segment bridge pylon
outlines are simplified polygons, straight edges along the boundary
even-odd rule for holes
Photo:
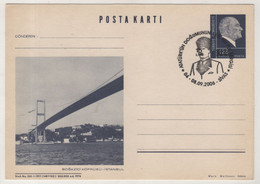
[[[42,142],[46,142],[46,134],[45,129],[41,130],[43,129],[38,129],[38,125],[46,120],[46,105],[45,100],[37,100],[36,107],[36,121],[35,138],[35,143]],[[39,108],[41,103],[43,104],[43,108],[41,109]],[[43,117],[43,121],[41,123],[40,121],[40,117]]]

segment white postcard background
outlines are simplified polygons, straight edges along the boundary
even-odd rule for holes
[[[158,102],[162,102],[164,103],[169,101],[167,100],[172,100],[170,96],[170,99],[168,94],[169,90],[175,91],[172,85],[171,87],[168,83],[164,84],[160,84],[160,81],[163,81],[158,79],[161,77],[159,75],[149,76],[149,73],[148,75],[144,75],[145,69],[144,71],[144,67],[147,71],[147,69],[153,72],[158,70],[160,71],[164,71],[165,69],[165,67],[161,67],[161,68],[157,66],[149,65],[150,63],[143,62],[143,64],[140,60],[138,63],[138,65],[134,65],[130,66],[130,64],[128,65],[129,71],[133,72],[133,81],[137,81],[139,79],[138,74],[142,73],[142,75],[147,76],[148,76],[148,80],[147,78],[143,81],[146,85],[147,83],[144,82],[151,81],[152,81],[156,84],[159,84],[164,87],[167,86],[167,90],[163,91],[159,90],[152,86],[150,86],[151,91],[155,92],[157,95],[156,97],[160,96],[159,97],[161,98],[155,98],[160,101],[157,101],[158,104]],[[126,36],[124,40],[126,42],[124,46],[124,47],[129,46],[127,47],[131,49],[128,51],[134,52],[136,55],[132,58],[130,58],[134,56],[128,56],[127,53],[125,57],[127,61],[129,61],[136,60],[137,56],[142,56],[142,57],[146,55],[145,61],[150,59],[152,59],[148,56],[150,52],[157,52],[158,48],[155,49],[155,48],[151,46],[152,45],[145,41],[142,42],[140,38],[137,36],[141,34],[132,34],[134,35],[133,39],[126,40]],[[168,61],[173,60],[171,63],[174,67],[176,70],[172,72],[172,68],[168,67],[166,74],[174,73],[174,75],[180,75],[180,79],[178,76],[178,81],[176,78],[176,81],[168,81],[178,85],[179,85],[182,87],[183,85],[187,85],[192,86],[191,84],[187,82],[183,76],[181,76],[181,72],[178,70],[176,65],[175,58],[174,59],[171,57],[176,57],[176,56],[175,52],[177,53],[178,45],[177,43],[181,43],[184,37],[185,38],[187,37],[185,36],[184,36],[180,38],[174,38],[174,43],[172,44],[177,44],[172,48],[176,50],[177,51],[173,51],[174,53],[167,56],[167,54],[165,54],[166,59],[164,61],[166,62],[166,60]],[[149,97],[153,96],[147,92],[147,94],[140,95],[137,91],[131,91],[131,89],[129,89],[130,91],[129,90],[130,95],[132,92],[133,96],[136,96],[137,92],[140,97],[139,96],[136,100],[137,104],[139,100],[144,100],[145,103],[151,100],[147,97],[151,96]],[[198,31],[200,30],[198,25],[194,26],[196,27],[191,27],[190,30],[181,29],[183,33],[184,32],[187,34],[182,33],[184,34],[182,35],[188,35],[196,31]],[[162,41],[162,43],[167,42],[167,44],[169,39],[170,41],[171,36],[169,33],[168,36],[170,35],[170,38],[160,38],[160,34],[156,35],[156,32],[154,36],[155,37],[159,40],[155,43],[158,43],[159,46]],[[149,164],[147,165],[153,166],[153,163],[149,162],[150,158],[145,161],[147,159],[143,158],[142,159],[140,165],[144,165]],[[126,144],[124,145],[130,149],[131,151],[131,147],[134,151],[136,147],[136,145],[129,143],[130,141],[124,143]],[[149,49],[149,52],[146,53],[145,51],[141,53],[141,52],[138,48],[139,45],[141,45],[144,47]],[[143,88],[146,87],[149,89],[149,85],[147,86],[145,85],[144,87],[141,83],[142,81],[141,81],[135,85],[141,89],[141,91],[144,91]],[[166,170],[164,173],[159,172],[162,174],[160,178],[161,179],[166,179],[169,174]],[[154,28],[153,31],[157,32],[157,30],[158,29],[158,31],[165,31],[166,28],[163,29],[163,28],[156,28],[157,25],[152,28]],[[148,167],[151,168],[155,168],[159,169],[161,167],[166,168],[165,165],[160,166],[160,162],[158,166],[158,161],[156,164],[156,167]],[[232,73],[232,77],[234,74],[234,76],[239,77],[239,75],[241,75],[242,70],[241,72],[238,68],[237,75],[235,73],[237,72]],[[119,25],[121,26],[115,25],[116,26],[112,25],[117,28],[117,32],[124,28],[120,28],[121,27],[126,26],[124,25]],[[130,43],[135,41],[138,40],[138,46],[137,44],[134,48],[133,45],[135,44],[129,44]],[[129,128],[130,132],[132,127],[132,130],[136,130],[140,125],[139,125],[135,127],[134,126]],[[200,17],[200,23],[202,18],[203,19],[205,18],[205,22],[210,20],[207,18],[206,18],[204,16]],[[205,27],[201,26],[201,30],[209,29],[209,27],[204,25],[204,26]],[[130,156],[126,156],[128,155],[126,153],[125,158],[127,162],[127,159],[130,159]],[[147,175],[151,176],[151,173],[153,173],[153,171],[148,171]],[[174,26],[174,21],[170,21],[168,22],[172,22],[173,25],[170,24],[172,28],[176,26]],[[144,179],[150,179],[145,177],[145,173],[142,172],[142,176],[144,176]],[[160,57],[158,56],[156,58],[152,57],[153,60],[157,59],[160,60]],[[148,33],[150,29],[146,29],[146,25],[143,26]],[[192,11],[190,10],[194,11],[194,9],[192,7],[188,12]],[[218,85],[220,86],[225,86],[224,81],[223,84]],[[183,28],[185,24],[187,25],[184,20],[183,24]],[[178,94],[179,93],[183,93],[183,91],[179,92],[175,92]],[[168,79],[168,75],[166,76],[162,76]],[[133,170],[137,170],[135,169],[139,167],[137,167],[135,166]],[[127,65],[125,68],[126,71],[124,72],[127,72]],[[127,86],[126,84],[125,89],[127,92]],[[225,94],[224,91],[222,96],[225,96],[226,92]],[[225,10],[226,9],[222,7],[221,10]],[[184,99],[180,99],[180,100],[182,103]],[[138,33],[138,30],[134,30],[137,31],[133,33]],[[131,155],[132,159],[131,157],[132,160],[133,158],[135,156]],[[127,73],[125,73],[125,77],[127,77]],[[166,95],[169,98],[165,99]],[[240,97],[238,97],[233,100],[236,100]],[[145,143],[146,146],[148,142],[150,141],[146,142]],[[167,51],[172,50],[172,49],[168,48],[169,50]],[[161,158],[163,160],[165,159],[165,155],[164,158]],[[172,34],[174,35],[174,29]],[[97,53],[91,53],[93,55]],[[180,80],[183,80],[183,82],[180,82]],[[132,97],[131,99],[132,101],[134,97]],[[194,163],[194,160],[192,160],[192,163]],[[180,12],[183,10],[179,9]],[[145,36],[149,37],[149,33],[148,35]],[[248,40],[250,40],[250,36],[249,39],[247,36]],[[149,78],[149,77],[153,79],[152,80],[150,79]],[[170,112],[171,112],[171,110],[167,110]],[[131,145],[134,147],[133,149],[131,146]],[[164,52],[160,50],[159,48],[159,50],[159,51]],[[131,101],[129,104],[130,104],[131,107]],[[215,11],[219,11],[219,9]],[[105,53],[103,54],[107,54],[109,53]],[[134,112],[134,110],[130,113]],[[184,168],[184,170],[186,169],[188,168]],[[122,10],[124,9],[121,10],[124,12],[126,12]],[[138,50],[137,52],[134,51]],[[133,106],[136,105],[135,103]],[[159,160],[160,158],[160,156],[159,155]],[[161,24],[160,27],[162,27]],[[166,32],[170,33],[167,31],[166,31]],[[143,36],[141,37],[142,39],[143,37]],[[148,38],[147,38],[148,40],[150,39]],[[241,69],[243,67],[242,65]],[[196,93],[196,91],[193,92]],[[176,161],[175,159],[174,163]],[[126,32],[125,30],[124,33]],[[133,40],[134,39],[135,39],[137,40]],[[69,52],[68,55],[70,54]],[[163,79],[165,78],[160,78]],[[181,94],[180,97],[182,96]],[[126,120],[125,123],[126,125]],[[126,146],[127,145],[128,143],[128,146]],[[171,160],[170,157],[169,159]],[[138,11],[137,9],[136,11]],[[195,18],[194,20],[196,20]],[[127,26],[129,26],[128,24]],[[130,26],[132,26],[131,24]],[[127,45],[128,43],[129,45]],[[130,46],[132,45],[132,47]],[[168,53],[170,52],[166,52]],[[25,52],[24,54],[26,54]],[[160,54],[156,54],[158,55]],[[169,64],[168,62],[167,64]],[[162,65],[164,65],[163,63]],[[184,94],[183,96],[185,96]],[[147,101],[145,101],[146,99]],[[156,157],[158,157],[157,155]],[[199,172],[201,172],[200,170]],[[211,10],[212,12],[212,9]],[[234,11],[235,13],[235,10]],[[176,22],[175,23],[176,25]],[[138,26],[139,28],[139,25]],[[119,26],[119,29],[118,28]],[[132,29],[131,30],[132,32]],[[248,32],[248,29],[247,30]],[[154,32],[153,33],[154,35]],[[132,41],[129,41],[130,40]],[[153,50],[154,49],[156,50]],[[53,56],[53,53],[52,54]],[[250,54],[249,55],[250,57]],[[132,78],[132,75],[131,76]],[[126,80],[127,82],[127,79]],[[157,90],[159,91],[156,91]],[[150,95],[147,95],[148,94]],[[161,95],[158,95],[159,94]],[[173,96],[174,98],[174,95]],[[129,116],[130,118],[130,115]],[[141,129],[142,131],[142,128]],[[166,164],[167,166],[167,163]],[[178,166],[178,163],[177,164]],[[208,170],[208,167],[207,168]],[[172,173],[172,170],[171,171]],[[184,178],[185,180],[185,177]]]

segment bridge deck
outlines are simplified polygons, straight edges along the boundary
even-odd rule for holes
[[[98,101],[111,95],[119,91],[123,90],[123,76],[122,76],[118,78],[100,88],[90,94],[79,100],[62,110],[57,113],[45,121],[37,127],[38,130],[45,129],[46,127],[70,114],[87,106]],[[33,129],[31,132],[32,132],[35,130]]]

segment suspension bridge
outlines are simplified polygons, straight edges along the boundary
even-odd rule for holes
[[[78,100],[47,119],[46,118],[45,100],[37,100],[36,111],[36,123],[35,128],[29,131],[29,134],[35,135],[34,136],[35,143],[42,142],[46,142],[46,127],[67,116],[77,111],[98,101],[105,98],[110,96],[122,90],[123,90],[123,83],[124,77],[122,74],[121,76],[111,81],[111,78],[103,84],[79,100]],[[44,104],[44,108],[43,112],[39,112],[38,106],[40,102]],[[39,123],[39,117],[41,116],[43,117],[43,121],[40,125]],[[39,137],[43,137],[40,140]]]

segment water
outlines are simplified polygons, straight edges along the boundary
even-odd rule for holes
[[[123,165],[123,142],[91,142],[89,143],[80,143],[58,144],[30,144],[16,145],[16,164],[19,165]]]

